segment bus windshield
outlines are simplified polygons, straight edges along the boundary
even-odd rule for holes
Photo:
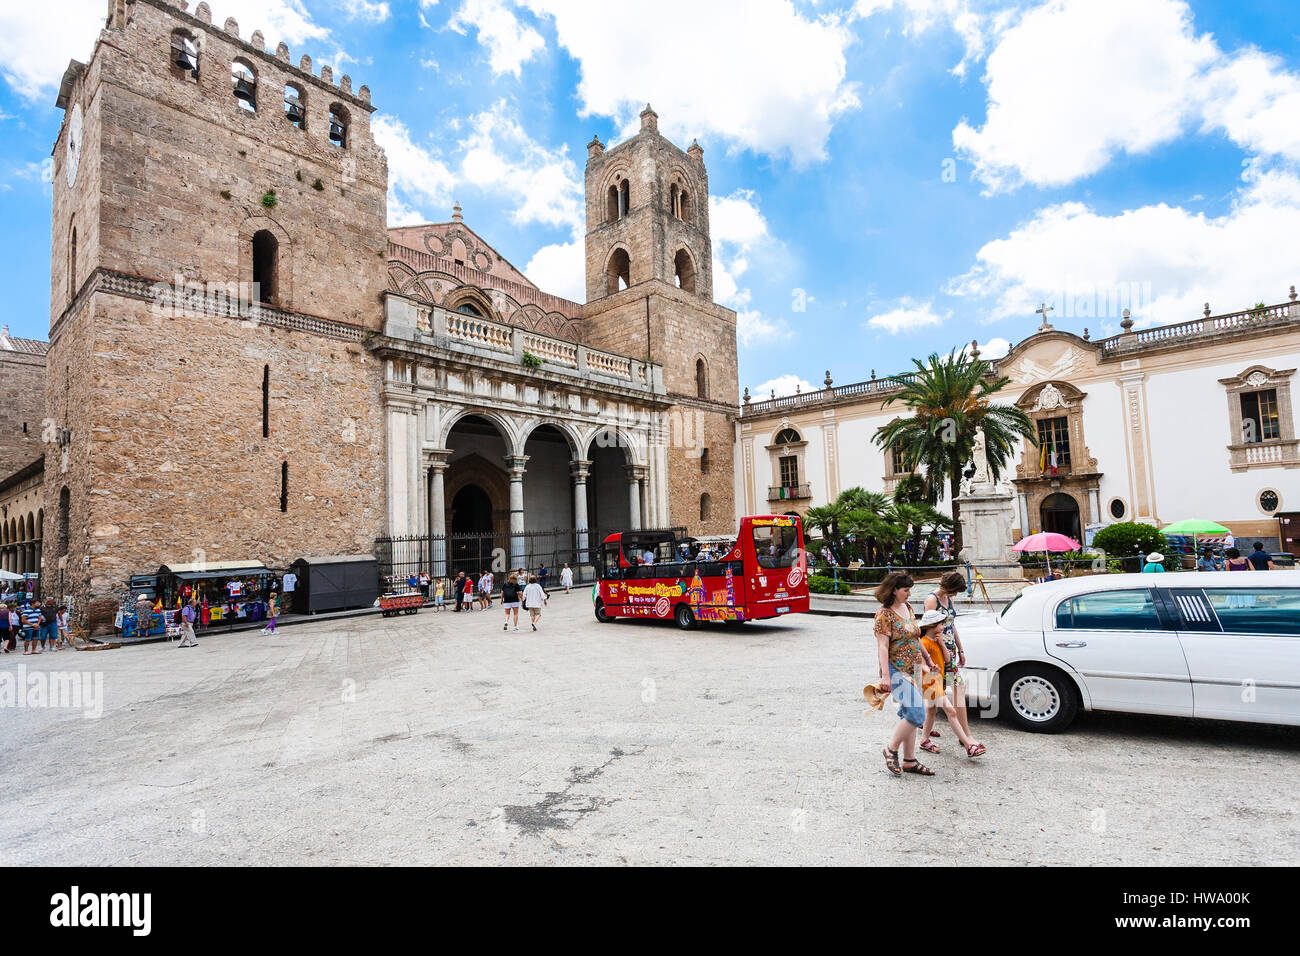
[[[769,569],[794,567],[799,557],[799,537],[793,519],[785,519],[788,524],[761,524],[756,520],[753,526],[753,540],[758,567]]]

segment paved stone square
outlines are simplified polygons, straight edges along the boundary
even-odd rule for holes
[[[586,589],[553,596],[540,632],[502,633],[499,611],[325,621],[283,629],[276,637],[213,634],[193,650],[155,644],[102,652],[0,657],[4,671],[88,670],[103,673],[104,714],[95,720],[66,709],[0,709],[0,768],[6,810],[0,818],[0,862],[7,864],[861,864],[865,863],[1294,864],[1300,860],[1300,827],[1292,800],[1300,762],[1300,734],[1291,729],[1087,714],[1064,736],[1025,735],[998,721],[979,721],[977,731],[990,750],[979,762],[959,758],[952,733],[944,733],[933,779],[889,777],[878,754],[893,717],[866,711],[860,688],[876,674],[869,620],[807,615],[732,629],[681,630],[648,622],[595,623]]]

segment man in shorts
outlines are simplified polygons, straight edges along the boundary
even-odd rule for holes
[[[537,630],[543,606],[547,603],[547,595],[544,589],[538,582],[538,577],[534,575],[528,578],[528,583],[524,590],[524,606],[528,611],[533,632]]]

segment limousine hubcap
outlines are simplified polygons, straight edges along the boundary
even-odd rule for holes
[[[1044,721],[1054,717],[1060,706],[1060,697],[1055,687],[1042,677],[1028,675],[1016,680],[1011,691],[1011,699],[1013,706],[1020,715],[1029,720],[1036,721]]]

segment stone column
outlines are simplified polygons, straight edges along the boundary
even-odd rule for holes
[[[1019,514],[1021,527],[1021,534],[1023,538],[1030,534],[1031,523],[1028,508],[1028,501],[1026,493],[1022,491],[1018,493]]]
[[[629,485],[629,530],[638,530],[642,528],[641,510],[642,490],[642,480],[644,476],[645,466],[637,465],[627,465],[626,469]]]
[[[1087,496],[1092,523],[1102,522],[1098,488],[1092,488],[1087,490]],[[1086,525],[1090,523],[1087,519],[1081,520],[1081,532],[1086,538]]]
[[[591,460],[575,459],[570,462],[571,475],[573,483],[574,505],[574,524],[576,531],[576,564],[580,566],[589,562],[588,551],[589,544],[588,535],[587,492],[586,484],[591,464]]]
[[[440,449],[426,453],[429,477],[429,493],[428,497],[431,577],[436,578],[446,576],[446,532],[445,474],[448,464],[449,450]]]
[[[511,568],[523,567],[525,555],[524,528],[523,483],[526,463],[530,456],[524,455],[508,455],[504,457],[509,475],[509,506],[510,510],[509,523],[510,532]]]

